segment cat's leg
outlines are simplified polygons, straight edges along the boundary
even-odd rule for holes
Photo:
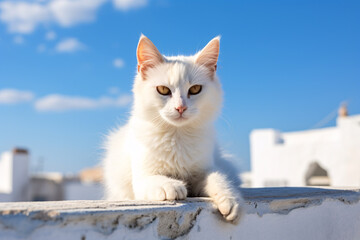
[[[104,187],[105,193],[105,199],[108,200],[114,201],[125,200],[130,200],[134,199],[134,196],[132,188],[131,176],[131,172],[124,173],[124,172],[120,173],[114,169],[113,171],[109,171],[108,168],[106,174],[104,178],[105,188]]]
[[[179,200],[187,198],[187,191],[185,183],[179,180],[173,179],[165,176],[159,175],[154,175],[152,176],[145,176],[133,178],[133,190],[135,195],[135,199],[140,200],[154,200],[158,201],[171,200]]]
[[[240,193],[238,189],[234,188],[231,183],[227,180],[226,176],[218,172],[212,172],[207,174],[204,179],[194,186],[194,192],[199,196],[203,196],[210,197],[213,201],[215,205],[226,220],[233,223],[238,223],[242,213],[242,207],[243,201]]]
[[[121,158],[111,153],[105,158],[103,167],[104,175],[105,198],[108,200],[118,201],[119,200],[130,200],[134,199],[134,195],[132,189],[132,181],[131,166],[129,163],[129,159],[125,157]],[[120,159],[123,161],[118,161]]]

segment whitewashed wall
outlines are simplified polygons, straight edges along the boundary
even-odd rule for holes
[[[282,133],[273,129],[255,130],[251,133],[250,139],[251,145],[251,152],[252,186],[256,187],[271,186],[304,186],[306,173],[311,163],[316,162],[327,171],[329,176],[331,185],[339,187],[350,186],[355,187],[360,185],[360,115],[338,118],[336,127],[304,131],[286,133]]]
[[[29,155],[26,153],[14,153],[14,151],[4,152],[1,156],[0,163],[0,201],[22,201],[27,200],[28,196],[27,189],[28,191],[29,177],[28,167],[29,161]]]
[[[27,154],[13,154],[13,161],[12,182],[12,201],[24,201],[24,199],[28,200],[27,197],[28,197],[29,177],[29,155]]]
[[[12,154],[9,150],[9,152],[5,152],[0,155],[0,193],[8,195],[9,194],[12,192]],[[0,200],[1,202],[1,197]]]

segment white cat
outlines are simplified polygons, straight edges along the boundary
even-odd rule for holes
[[[163,56],[149,39],[142,35],[139,41],[137,51],[138,71],[133,88],[134,100],[131,116],[127,124],[109,135],[105,146],[106,154],[103,161],[106,196],[107,200],[181,200],[187,197],[204,196],[210,197],[226,220],[235,223],[240,219],[241,197],[237,186],[230,182],[230,176],[235,183],[239,183],[235,173],[231,173],[231,167],[224,167],[229,163],[222,158],[221,153],[216,143],[214,121],[222,105],[222,92],[220,83],[216,75],[217,61],[219,53],[220,38],[216,37],[207,44],[204,49],[193,56],[181,56],[171,57]],[[227,177],[224,172],[233,174]]]

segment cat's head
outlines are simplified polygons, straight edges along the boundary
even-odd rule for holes
[[[169,57],[162,55],[151,41],[146,37],[142,35],[139,41],[137,51],[138,69],[133,90],[134,94],[134,110],[136,114],[141,116],[160,125],[166,124],[178,127],[190,125],[201,125],[213,121],[220,109],[222,104],[222,88],[216,75],[217,61],[219,53],[220,37],[213,38],[203,49],[193,56],[177,56]]]

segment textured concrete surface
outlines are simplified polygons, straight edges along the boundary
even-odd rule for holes
[[[195,198],[174,202],[155,202],[131,201],[123,202],[89,201],[30,202],[24,202],[0,203],[0,239],[77,239],[81,240],[90,239],[230,239],[352,239],[360,239],[360,195],[359,190],[342,190],[311,188],[259,188],[259,189],[242,189],[245,199],[244,216],[240,224],[236,226],[223,221],[221,217],[212,207],[211,201],[206,198]]]

